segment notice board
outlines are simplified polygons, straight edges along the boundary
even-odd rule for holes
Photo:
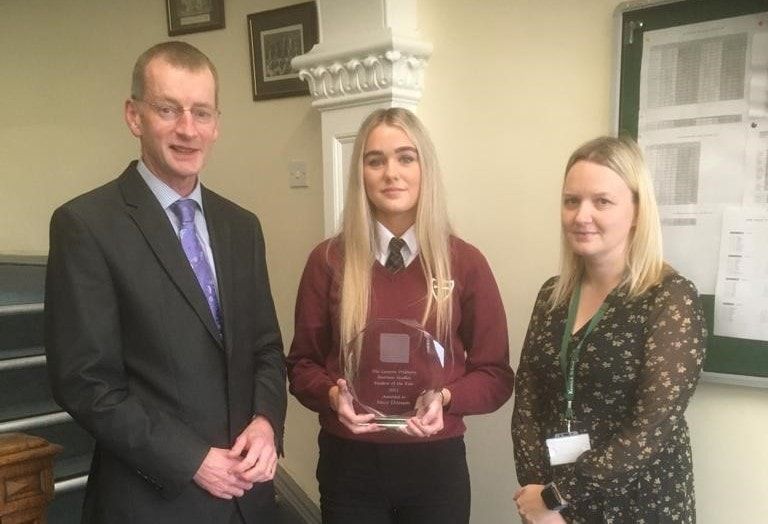
[[[619,112],[618,131],[635,137],[642,148],[651,172],[662,219],[665,259],[697,285],[703,299],[709,334],[704,375],[713,380],[768,387],[768,0],[689,0],[673,2],[630,2],[619,6],[620,30]]]

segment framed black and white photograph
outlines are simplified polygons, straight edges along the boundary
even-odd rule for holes
[[[252,83],[254,101],[283,97],[308,95],[308,86],[298,78],[298,73],[291,68],[291,59],[309,51],[318,40],[317,16],[315,2],[308,2],[251,14],[247,17],[250,40]]]
[[[224,11],[224,0],[166,0],[168,27],[168,34],[172,36],[224,28],[225,24]]]

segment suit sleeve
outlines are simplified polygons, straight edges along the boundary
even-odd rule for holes
[[[172,498],[188,485],[208,451],[209,445],[173,413],[161,410],[131,393],[124,364],[121,341],[120,305],[108,262],[97,240],[85,221],[72,210],[64,207],[55,212],[51,221],[49,255],[46,280],[45,341],[50,377],[55,400],[95,437],[100,446],[116,456],[159,490],[163,497]]]
[[[256,292],[257,307],[260,314],[252,321],[261,323],[258,327],[258,341],[255,350],[255,387],[253,403],[254,407],[254,415],[261,415],[268,419],[274,431],[278,453],[282,455],[284,427],[287,405],[285,361],[282,340],[269,282],[266,262],[264,238],[259,222],[255,220],[256,235],[255,250],[256,277],[258,284]]]

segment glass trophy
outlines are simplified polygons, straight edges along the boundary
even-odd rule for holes
[[[349,344],[343,360],[344,373],[357,413],[375,414],[374,422],[384,427],[395,428],[405,427],[407,419],[417,414],[418,408],[440,392],[450,375],[452,362],[451,355],[426,331],[417,322],[397,319],[378,319],[369,323]]]

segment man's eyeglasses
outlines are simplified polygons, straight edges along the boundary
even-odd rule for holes
[[[175,104],[164,102],[152,102],[145,100],[134,99],[134,101],[144,103],[151,107],[154,111],[163,121],[172,122],[178,121],[187,110],[190,114],[194,122],[201,125],[207,125],[213,123],[219,117],[220,113],[218,110],[203,106],[195,106],[187,108]]]

